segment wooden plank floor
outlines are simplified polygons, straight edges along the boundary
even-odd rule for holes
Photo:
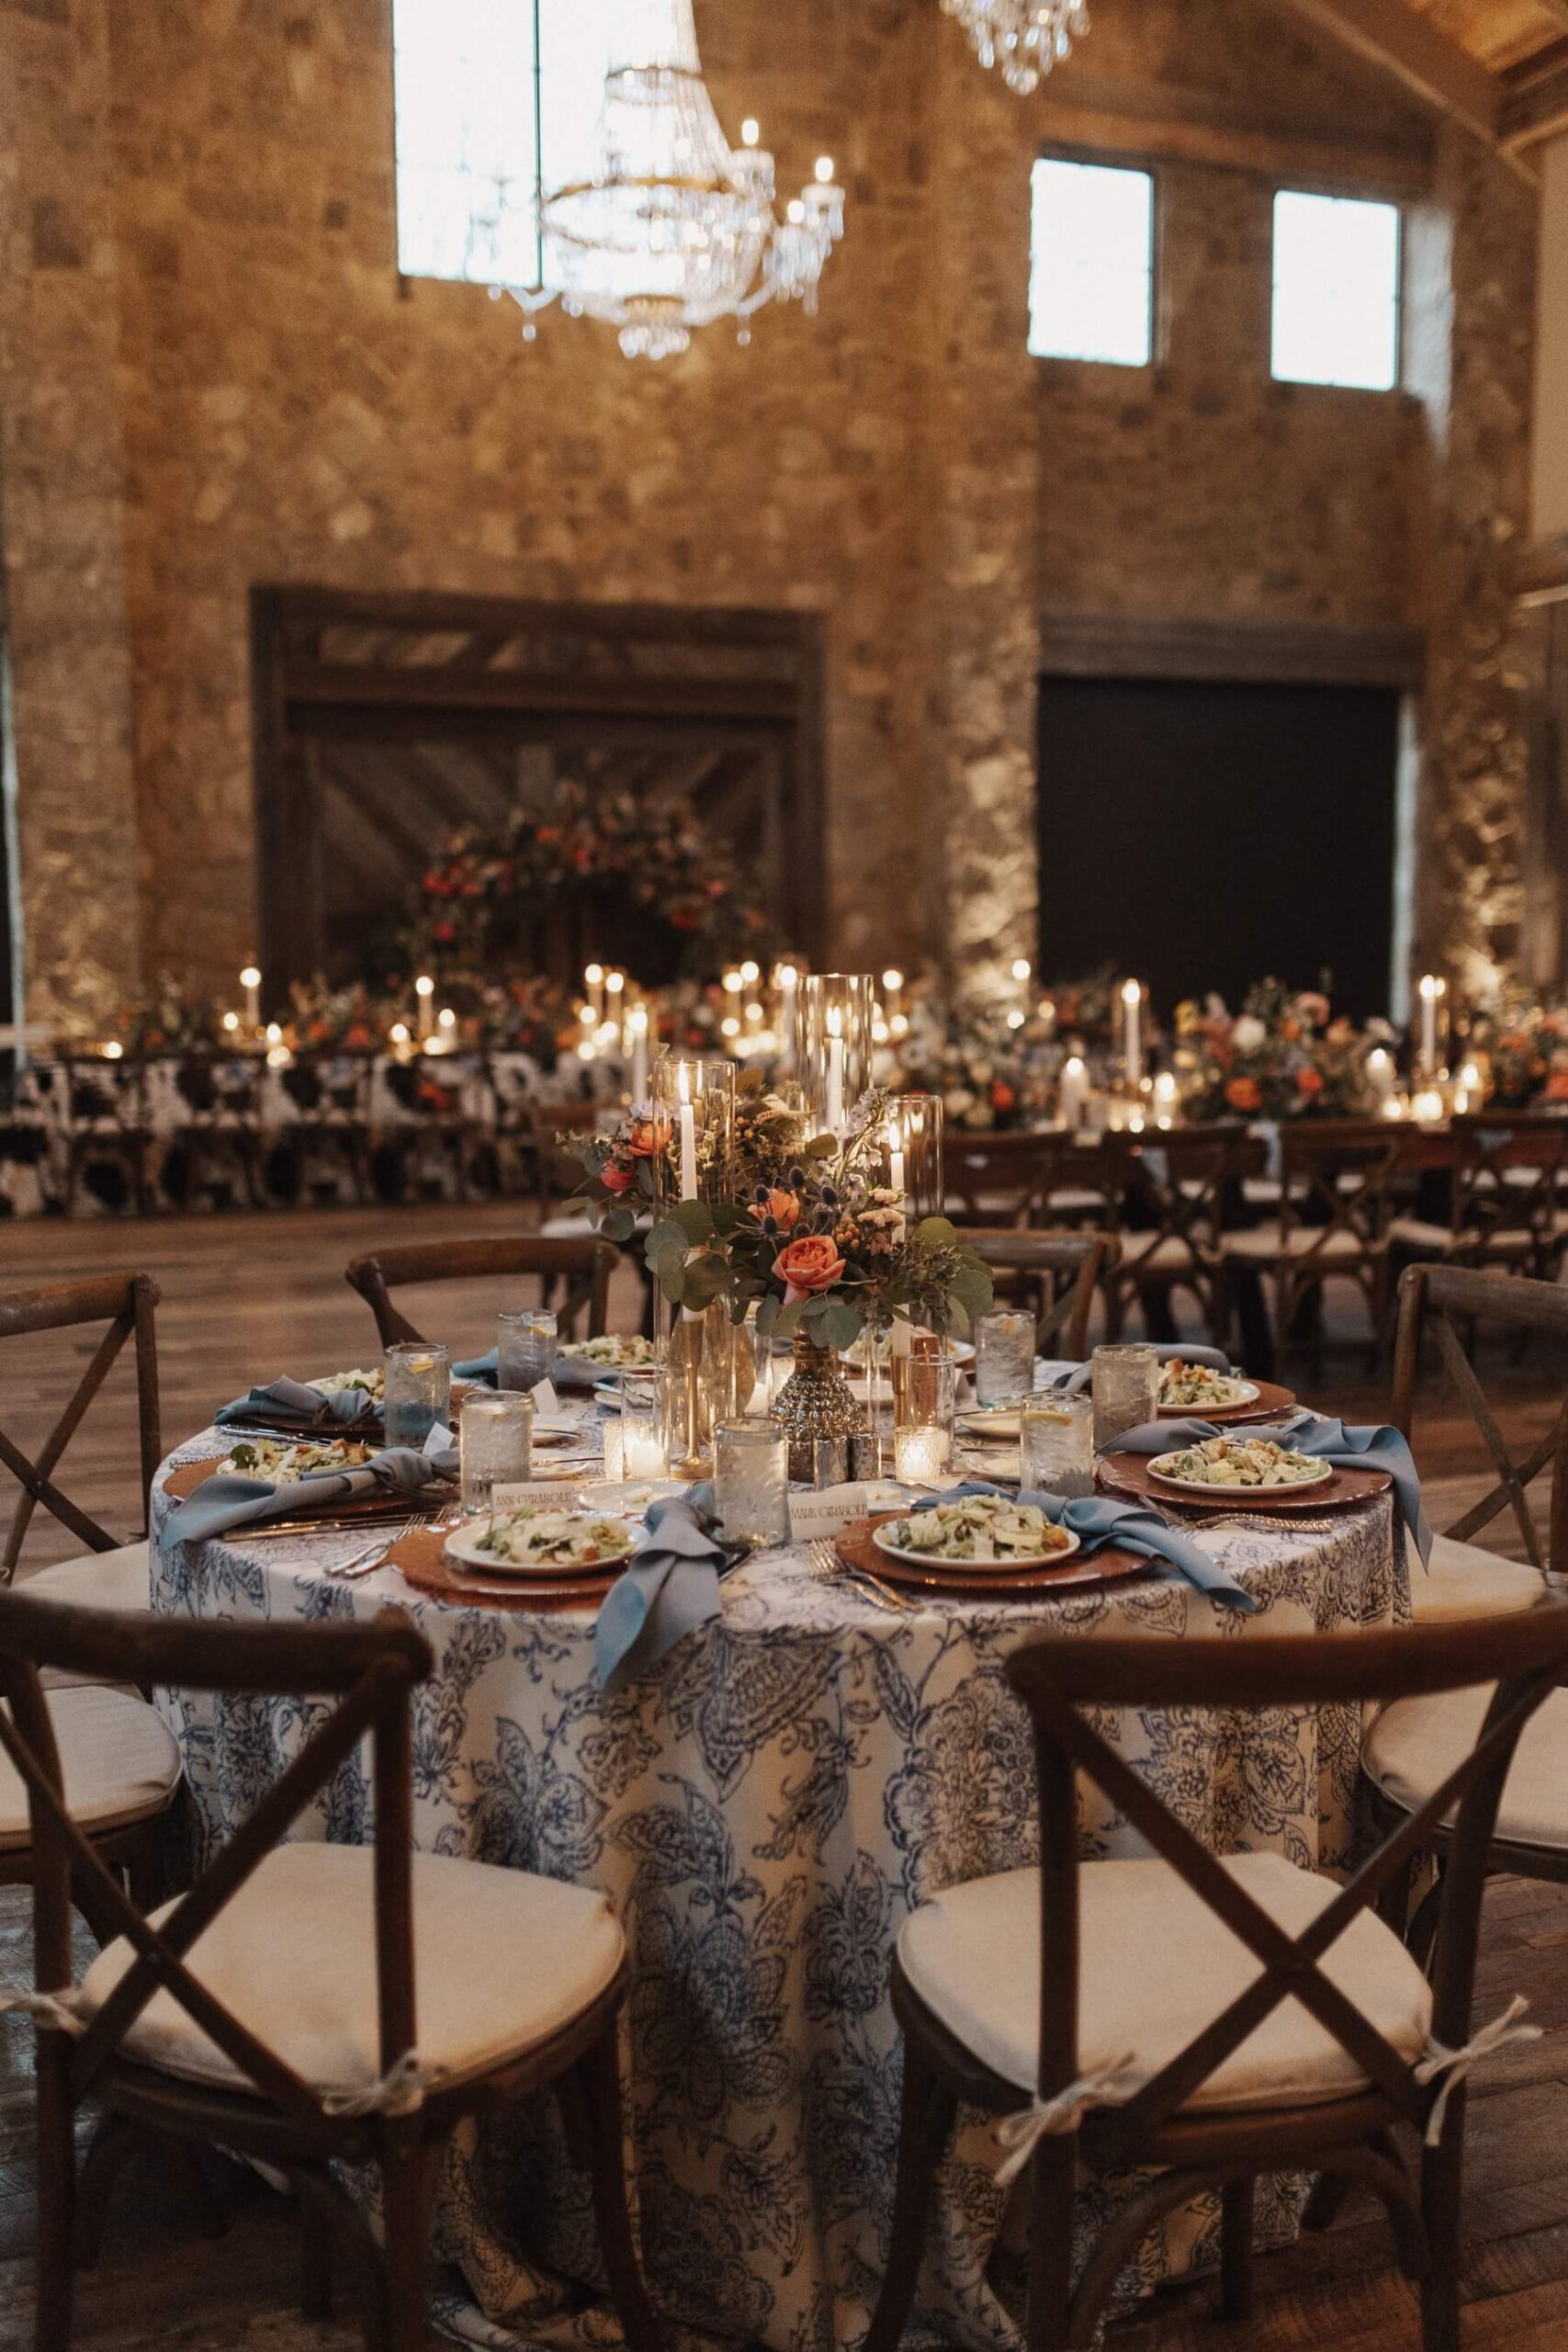
[[[516,1206],[496,1206],[0,1227],[0,1286],[118,1268],[152,1271],[164,1290],[159,1327],[166,1443],[205,1423],[216,1403],[276,1371],[312,1372],[365,1361],[375,1346],[369,1312],[341,1279],[347,1259],[383,1241],[519,1227]],[[1468,2346],[1568,2352],[1568,1891],[1502,1881],[1490,1891],[1478,2007],[1483,2018],[1522,1991],[1547,2036],[1493,2063],[1472,2089],[1465,2264]],[[102,2265],[82,2281],[75,2341],[80,2352],[130,2352],[156,2342],[173,2352],[346,2352],[360,2340],[346,2299],[330,2327],[299,2320],[293,2305],[295,2244],[288,2206],[252,2178],[228,2168],[231,2233],[216,2245],[193,2233],[178,2179],[151,2156],[121,2181]],[[1111,2352],[1190,2352],[1238,2344],[1247,2352],[1292,2352],[1333,2344],[1338,2352],[1404,2352],[1418,2342],[1415,2296],[1394,2270],[1386,2228],[1373,2207],[1355,2200],[1332,2232],[1259,2262],[1258,2315],[1244,2330],[1214,2320],[1206,2285],[1171,2290],[1111,2333]],[[31,2341],[30,2028],[0,2019],[0,2352],[21,2352]],[[117,1529],[130,1530],[137,1511],[133,1396],[128,1374],[118,1373],[84,1435],[76,1492]],[[42,1436],[92,1348],[85,1333],[28,1349],[28,1363],[0,1360],[0,1423],[26,1444]],[[1436,1522],[1450,1521],[1489,1479],[1481,1442],[1442,1402],[1436,1383],[1417,1439]],[[1551,1428],[1563,1395],[1563,1365],[1536,1354],[1519,1365],[1488,1362],[1485,1374],[1511,1440],[1524,1442]],[[1381,1412],[1383,1390],[1353,1347],[1330,1344],[1320,1380],[1288,1367],[1315,1403],[1362,1419]],[[460,1353],[487,1345],[496,1298],[486,1285],[443,1294],[439,1325]],[[28,1974],[24,1899],[0,1894],[0,1981],[25,1982]],[[638,1307],[635,1283],[617,1283],[615,1320],[630,1327]],[[38,1563],[75,1547],[45,1536],[28,1554]],[[1499,1525],[1498,1548],[1519,1548]]]

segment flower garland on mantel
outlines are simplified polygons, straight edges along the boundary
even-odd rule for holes
[[[725,958],[758,950],[768,928],[751,879],[729,849],[707,836],[690,802],[592,790],[582,783],[562,782],[547,808],[518,804],[493,826],[466,828],[452,835],[423,876],[409,946],[416,965],[479,970],[517,967],[519,940],[559,922],[576,930],[570,947],[577,961],[597,955],[633,966],[633,978],[654,985],[688,970],[702,976]],[[637,944],[660,969],[638,970],[633,959]],[[621,933],[627,923],[638,938],[629,942]]]

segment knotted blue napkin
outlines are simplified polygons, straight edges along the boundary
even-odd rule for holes
[[[1111,1544],[1166,1564],[1216,1603],[1248,1613],[1256,1612],[1257,1600],[1201,1546],[1179,1529],[1168,1525],[1152,1506],[1116,1502],[1099,1497],[1067,1498],[1021,1487],[1015,1498],[1006,1490],[983,1481],[965,1481],[947,1493],[923,1498],[913,1507],[918,1512],[972,1495],[996,1495],[1040,1509],[1052,1521],[1078,1537],[1085,1558]]]
[[[1153,1343],[1156,1356],[1162,1363],[1179,1360],[1184,1363],[1201,1364],[1222,1374],[1229,1374],[1232,1368],[1227,1354],[1219,1349],[1204,1344]],[[1093,1366],[1091,1362],[1077,1366],[1066,1374],[1059,1376],[1052,1385],[1071,1393],[1082,1393],[1091,1385]]]
[[[1406,1440],[1391,1425],[1346,1425],[1339,1419],[1305,1412],[1280,1424],[1224,1430],[1201,1418],[1175,1419],[1143,1424],[1118,1436],[1111,1450],[1154,1455],[1199,1444],[1222,1435],[1247,1440],[1268,1440],[1346,1469],[1371,1468],[1385,1471],[1392,1478],[1397,1509],[1425,1566],[1429,1557],[1433,1538],[1424,1512],[1420,1480]],[[1215,1500],[1245,1500],[1251,1488],[1215,1487]]]
[[[332,1503],[383,1494],[417,1494],[437,1483],[450,1487],[457,1478],[458,1456],[449,1446],[433,1454],[408,1448],[387,1449],[363,1465],[277,1484],[237,1474],[221,1474],[208,1479],[168,1514],[159,1538],[160,1548],[166,1552],[181,1543],[204,1541],[218,1533],[277,1518],[290,1518]]]
[[[591,1390],[606,1380],[618,1381],[620,1375],[616,1367],[596,1364],[575,1356],[568,1351],[558,1354],[551,1378],[557,1390],[568,1388]],[[481,1357],[453,1363],[451,1370],[453,1379],[494,1387],[498,1385],[498,1349],[493,1348]]]
[[[744,1555],[745,1547],[726,1546],[717,1533],[711,1481],[691,1487],[683,1496],[656,1501],[647,1511],[644,1530],[630,1565],[609,1590],[601,1608],[595,1630],[595,1668],[600,1682],[619,1690],[649,1669],[688,1633],[720,1613],[719,1572]]]
[[[379,1419],[382,1408],[368,1391],[355,1386],[326,1393],[286,1376],[253,1388],[247,1395],[222,1407],[214,1417],[217,1426],[261,1421],[276,1427],[308,1430],[355,1427]]]

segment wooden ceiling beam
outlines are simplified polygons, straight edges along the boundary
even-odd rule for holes
[[[1546,70],[1509,76],[1500,112],[1499,136],[1506,152],[1515,155],[1568,130],[1568,53],[1557,58]]]
[[[1356,54],[1393,75],[1425,103],[1450,116],[1490,145],[1497,142],[1503,95],[1499,81],[1485,67],[1432,28],[1427,20],[1395,0],[1287,0],[1292,9]]]

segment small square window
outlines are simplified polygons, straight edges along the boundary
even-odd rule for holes
[[[1043,158],[1032,166],[1029,352],[1033,356],[1108,362],[1134,368],[1149,365],[1152,343],[1153,180],[1146,172]]]
[[[1393,389],[1399,379],[1400,211],[1390,204],[1280,190],[1274,200],[1271,375],[1277,379],[1383,390]]]

